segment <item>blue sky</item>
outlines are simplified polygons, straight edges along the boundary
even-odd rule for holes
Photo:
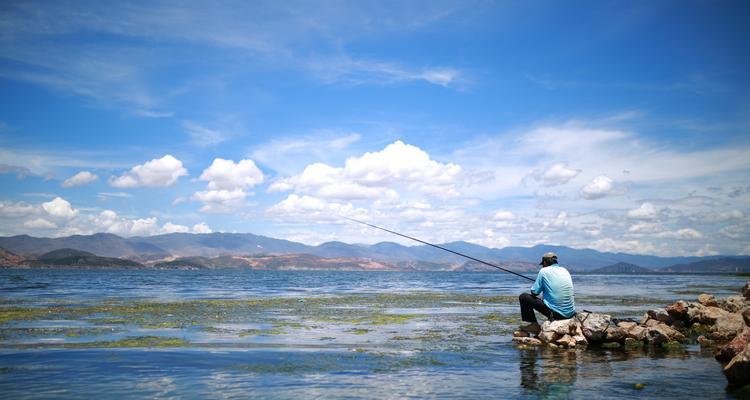
[[[747,2],[714,1],[448,2],[329,1],[321,2],[61,2],[9,1],[0,8],[0,235],[56,236],[105,232],[134,237],[171,232],[249,232],[314,244],[334,240],[363,244],[399,239],[343,221],[340,216],[358,218],[436,242],[464,240],[492,247],[525,246],[543,243],[602,250],[663,255],[750,254],[750,51]]]

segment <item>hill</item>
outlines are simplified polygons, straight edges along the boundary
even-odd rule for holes
[[[25,258],[17,255],[2,248],[0,248],[0,267],[16,267],[21,265],[25,259]]]
[[[89,252],[66,248],[52,251],[44,254],[36,259],[28,260],[24,263],[30,267],[35,268],[46,268],[69,267],[77,268],[81,267],[102,268],[146,268],[141,264],[130,260],[108,257],[101,257]]]
[[[651,274],[656,272],[652,269],[644,268],[633,264],[621,262],[612,265],[596,269],[590,271],[590,273],[599,274]]]
[[[686,273],[731,273],[750,272],[750,257],[723,257],[723,258],[704,260],[686,264],[679,264],[660,269],[659,272]]]

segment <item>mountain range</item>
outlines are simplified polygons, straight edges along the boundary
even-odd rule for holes
[[[29,259],[35,259],[44,253],[65,248],[88,252],[103,257],[125,258],[143,263],[154,261],[174,260],[181,257],[196,257],[213,258],[223,256],[282,255],[305,254],[323,259],[360,259],[392,264],[404,269],[426,269],[441,270],[446,265],[451,265],[451,269],[472,270],[490,268],[467,263],[464,258],[427,245],[407,246],[391,242],[383,242],[371,245],[349,244],[342,242],[328,242],[315,246],[248,233],[218,233],[202,234],[176,233],[144,237],[124,238],[113,234],[98,233],[91,235],[78,235],[56,238],[39,238],[23,235],[8,237],[0,237],[0,247]],[[557,253],[562,265],[574,271],[590,271],[620,263],[626,263],[652,270],[669,267],[676,271],[691,271],[695,268],[681,266],[704,262],[704,267],[709,269],[721,260],[725,272],[743,271],[750,262],[750,257],[668,257],[602,252],[591,249],[577,249],[564,246],[538,245],[531,247],[521,247],[489,248],[475,244],[461,241],[439,244],[443,247],[493,263],[514,264],[518,270],[532,270],[542,254],[551,251]]]

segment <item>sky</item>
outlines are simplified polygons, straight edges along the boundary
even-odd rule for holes
[[[355,218],[437,243],[462,240],[494,248],[546,244],[663,256],[750,255],[750,23],[750,3],[742,1],[327,1],[118,1],[3,1],[0,5],[0,237],[21,234],[50,237],[108,232],[127,237],[179,232],[246,232],[316,245],[328,241],[370,244],[386,240],[412,245],[392,235],[349,222],[341,217]]]

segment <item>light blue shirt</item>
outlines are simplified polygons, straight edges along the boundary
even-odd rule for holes
[[[531,288],[531,292],[536,295],[543,293],[543,301],[545,305],[556,312],[570,319],[575,313],[574,292],[572,279],[568,271],[556,263],[547,267],[542,268],[538,274],[536,280]]]

